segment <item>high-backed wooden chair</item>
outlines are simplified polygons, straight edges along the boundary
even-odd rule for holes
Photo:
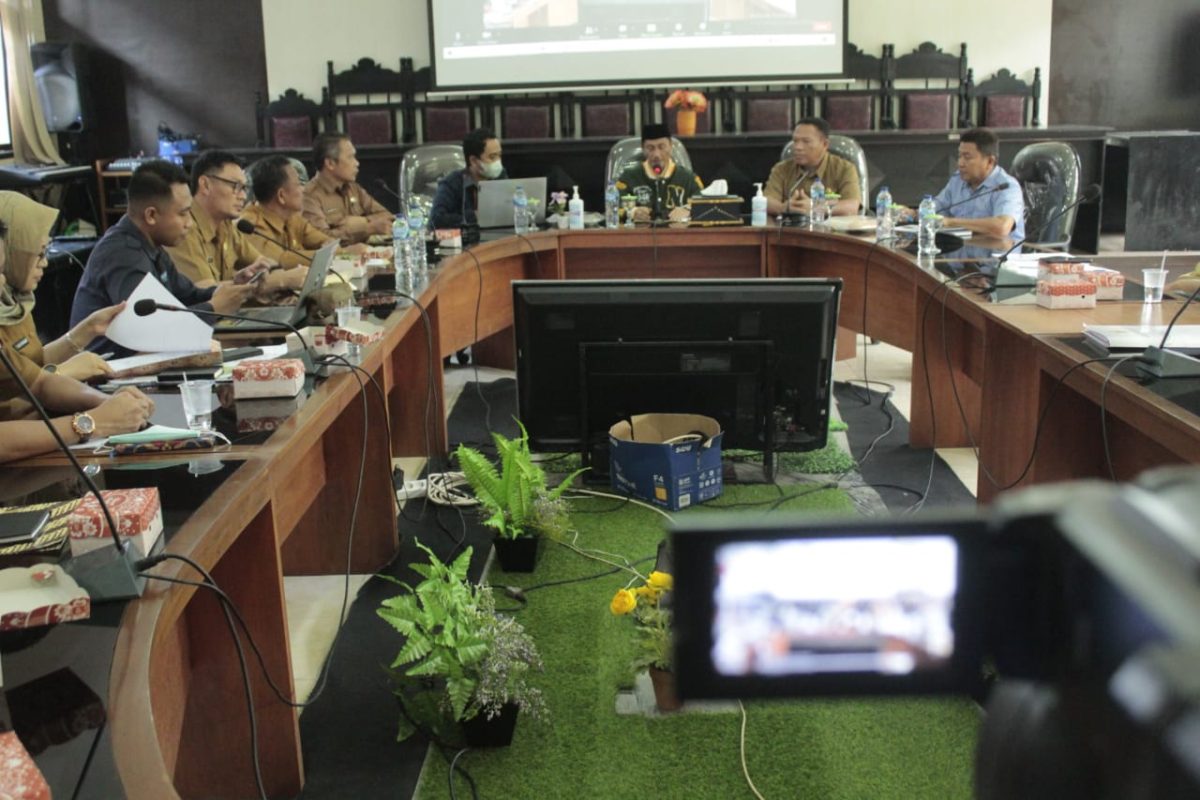
[[[362,58],[353,67],[335,74],[332,60],[327,62],[327,88],[334,116],[339,128],[347,134],[356,145],[371,145],[392,144],[396,142],[396,125],[397,113],[403,105],[406,80],[402,73],[382,66],[369,58]]]
[[[1040,127],[1040,113],[1041,79],[1040,68],[1035,68],[1033,84],[1022,81],[1007,69],[1001,69],[991,77],[977,85],[974,84],[972,71],[968,70],[968,97],[971,104],[971,115],[976,124],[993,128]]]
[[[816,90],[816,97],[819,104],[819,113],[829,124],[833,130],[846,131],[871,130],[875,129],[880,107],[883,102],[885,82],[884,62],[881,58],[867,54],[851,43],[847,48],[846,75],[855,82],[849,86],[826,85]]]
[[[256,93],[256,108],[258,141],[264,146],[276,148],[310,148],[320,127],[320,121],[326,114],[326,106],[308,99],[294,89],[289,88],[275,101],[263,105],[261,93]]]
[[[798,108],[804,104],[799,92],[791,91],[754,91],[746,89],[739,94],[742,116],[742,131],[747,132],[782,132],[791,131],[798,116]],[[722,125],[724,132],[733,133],[737,129],[731,118]],[[722,95],[723,111],[729,103],[731,111],[732,103],[728,95]]]
[[[958,56],[943,52],[930,42],[923,42],[913,52],[887,62],[887,90],[893,102],[899,100],[901,128],[910,129],[951,129],[955,127],[970,127],[971,123],[967,111],[966,85],[967,79],[967,45],[963,42]],[[923,81],[924,85],[918,88],[895,87],[896,80],[909,81]]]
[[[613,95],[593,96],[579,98],[578,103],[580,110],[582,137],[625,138],[633,133],[634,109],[634,100],[627,94],[614,94]]]
[[[504,139],[543,139],[554,138],[554,101],[550,98],[515,98],[510,100],[501,100],[500,107],[501,129],[499,133]]]

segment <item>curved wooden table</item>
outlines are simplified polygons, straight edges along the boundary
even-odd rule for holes
[[[390,315],[383,341],[365,349],[362,366],[378,379],[386,394],[392,441],[389,454],[378,398],[371,393],[367,478],[354,541],[352,569],[375,571],[392,557],[398,544],[389,457],[445,452],[447,440],[440,357],[471,345],[484,363],[513,363],[511,280],[544,278],[839,277],[844,281],[840,325],[914,352],[911,442],[914,446],[979,444],[981,461],[1003,479],[1017,476],[1031,445],[1037,393],[1025,391],[1038,381],[1034,334],[1079,332],[1083,320],[1136,321],[1142,303],[1106,304],[1091,313],[991,306],[972,293],[944,287],[944,277],[929,263],[854,237],[795,229],[732,228],[551,231],[485,243],[445,260],[417,292],[432,328],[430,336],[418,311],[409,304]],[[363,422],[358,382],[349,374],[332,377],[262,446],[239,453],[246,461],[171,540],[169,549],[203,563],[242,609],[277,683],[292,692],[283,574],[338,574],[345,568],[346,530],[351,511]],[[240,674],[224,619],[210,594],[152,580],[144,597],[128,604],[111,673],[109,703],[115,760],[129,797],[254,796]],[[264,780],[271,796],[295,795],[304,784],[297,712],[276,699],[250,660]],[[156,569],[160,575],[196,579],[188,568],[169,561]],[[1200,311],[1188,311],[1187,322],[1200,322]],[[933,401],[922,389],[929,375]],[[951,376],[963,407],[955,401]]]

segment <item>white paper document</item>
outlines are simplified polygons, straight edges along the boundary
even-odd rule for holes
[[[1084,336],[1107,348],[1121,350],[1139,350],[1151,345],[1158,346],[1167,330],[1167,325],[1089,325],[1084,323]],[[1166,344],[1167,349],[1180,349],[1191,350],[1200,349],[1200,325],[1176,325],[1171,331]]]
[[[188,313],[157,311],[146,316],[137,316],[133,309],[138,300],[149,299],[161,304],[180,306],[184,305],[151,274],[147,273],[126,301],[126,307],[111,323],[106,334],[109,339],[121,346],[139,352],[168,353],[182,352],[188,354],[209,351],[212,338],[212,328],[195,315]]]

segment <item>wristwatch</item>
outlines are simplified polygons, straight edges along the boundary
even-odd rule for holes
[[[95,432],[96,424],[93,417],[89,414],[85,412],[75,413],[72,419],[71,425],[74,432],[79,438],[80,442],[87,442]]]

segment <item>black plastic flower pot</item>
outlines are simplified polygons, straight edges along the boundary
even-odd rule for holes
[[[466,745],[473,748],[509,746],[512,741],[520,708],[514,703],[506,703],[495,717],[488,719],[485,713],[481,712],[471,719],[461,723]]]
[[[507,572],[530,572],[534,571],[540,552],[541,537],[535,536],[523,536],[515,539],[497,538],[494,542],[497,557],[503,570]]]

